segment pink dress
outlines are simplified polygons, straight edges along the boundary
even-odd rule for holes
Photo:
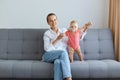
[[[82,36],[82,32],[79,30],[75,31],[77,32],[72,32],[68,30],[68,31],[65,32],[65,33],[68,38],[68,43],[67,41],[68,46],[72,47],[75,51],[79,46],[80,37]]]

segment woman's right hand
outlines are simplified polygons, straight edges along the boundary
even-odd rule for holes
[[[62,39],[65,35],[64,33],[61,33],[57,38],[56,40],[58,40]]]
[[[65,36],[65,33],[61,33],[56,39],[57,40],[55,40],[51,43],[54,45]]]

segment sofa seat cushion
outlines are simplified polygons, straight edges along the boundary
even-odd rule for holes
[[[0,60],[0,77],[3,78],[53,78],[53,66],[54,68],[53,64],[40,61],[36,60]],[[72,77],[75,78],[109,78],[107,77],[112,78],[120,78],[120,62],[118,62],[114,60],[87,60],[85,61],[75,61],[72,63],[71,64]]]
[[[107,77],[112,78],[120,78],[120,62],[118,62],[114,60],[88,60],[84,61],[80,62],[82,61],[75,61],[72,63],[71,64],[71,68],[73,77],[76,78],[109,78]]]
[[[49,78],[53,77],[53,65],[49,63],[46,63],[41,61],[35,60],[37,61],[33,60],[0,60],[0,78]]]

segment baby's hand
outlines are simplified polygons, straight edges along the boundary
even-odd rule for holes
[[[90,22],[86,23],[85,25],[87,28],[91,26],[93,24]]]
[[[82,27],[83,30],[81,31],[85,32],[92,24],[93,23],[89,22],[88,23],[87,22],[83,28]]]

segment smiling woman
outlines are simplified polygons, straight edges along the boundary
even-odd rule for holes
[[[56,14],[52,13],[51,13],[49,14],[48,14],[47,18],[47,22],[50,27],[50,29],[45,32],[43,37],[44,43],[44,48],[45,52],[43,56],[43,61],[51,63],[54,63],[54,80],[64,80],[62,79],[68,80],[72,80],[71,77],[72,77],[71,72],[70,63],[67,51],[66,50],[66,46],[64,46],[63,37],[64,37],[61,32],[61,28],[60,30],[58,26],[57,27],[57,23],[58,23]]]
[[[109,25],[113,32],[114,42],[115,50],[115,54],[118,61],[120,61],[120,0],[110,0],[110,14],[109,21]]]

